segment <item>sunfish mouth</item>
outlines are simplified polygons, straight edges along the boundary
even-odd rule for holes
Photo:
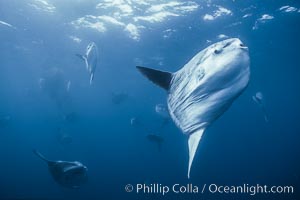
[[[240,43],[239,46],[241,49],[245,49],[248,50],[248,47],[246,46],[242,43]]]

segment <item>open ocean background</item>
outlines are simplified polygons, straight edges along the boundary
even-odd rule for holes
[[[300,2],[296,0],[234,0],[186,1],[142,0],[0,0],[0,199],[175,199],[300,199],[300,102]],[[187,139],[172,121],[165,123],[165,116],[155,111],[156,104],[166,105],[166,93],[143,77],[136,69],[136,64],[174,72],[179,69],[197,53],[208,46],[227,37],[238,37],[249,47],[251,63],[251,77],[249,86],[225,114],[207,130],[198,148],[191,172],[191,180],[187,179],[188,148]],[[125,184],[158,183],[167,185],[192,183],[199,186],[212,183],[223,185],[290,185],[294,186],[295,194],[274,194],[250,196],[245,194],[206,194],[157,195],[125,193]],[[89,182],[77,190],[64,188],[57,184],[50,175],[45,164],[31,152],[36,148],[49,159],[56,160],[80,161],[88,167]],[[84,54],[86,47],[91,42],[95,42],[99,50],[99,60],[93,84],[89,85],[89,75],[83,63],[75,54]],[[264,104],[269,116],[269,122],[265,122],[262,111],[252,98],[259,90],[264,96]],[[147,134],[160,134],[164,139],[161,150],[147,138]],[[47,88],[41,83],[48,80]]]

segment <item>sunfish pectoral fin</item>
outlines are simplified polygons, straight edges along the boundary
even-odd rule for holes
[[[137,69],[145,76],[151,81],[161,87],[165,89],[165,90],[169,90],[171,81],[172,79],[172,73],[163,71],[161,71],[153,69],[140,66],[137,66]]]
[[[190,135],[188,139],[189,155],[188,173],[188,178],[190,178],[190,172],[193,160],[199,143],[202,136],[205,130],[204,128],[202,129],[201,129],[197,131]]]
[[[64,173],[71,170],[77,170],[78,168],[78,170],[82,168],[80,167],[75,165],[71,165],[66,167],[63,169],[63,171]]]

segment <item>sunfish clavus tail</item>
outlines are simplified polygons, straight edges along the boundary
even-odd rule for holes
[[[185,66],[175,73],[166,72],[139,66],[137,68],[141,73],[154,83],[163,88],[168,92],[168,108],[172,119],[184,134],[188,135],[189,156],[188,173],[188,177],[190,177],[190,171],[197,148],[203,134],[208,126],[213,122],[227,110],[235,99],[242,93],[248,84],[250,76],[250,62],[248,49],[238,38],[232,38],[211,45],[194,56]]]

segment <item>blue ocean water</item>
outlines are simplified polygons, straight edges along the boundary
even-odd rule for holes
[[[300,2],[294,0],[252,1],[239,1],[209,0],[205,1],[127,0],[26,0],[0,0],[0,142],[0,199],[208,199],[299,199],[300,177],[300,134],[299,116],[300,110],[299,45]],[[243,94],[237,99],[226,113],[207,129],[199,145],[192,168],[191,178],[187,180],[188,147],[187,139],[164,112],[157,112],[156,105],[166,106],[166,92],[147,80],[134,67],[140,65],[175,72],[185,64],[197,53],[211,44],[232,37],[239,37],[249,49],[251,62],[251,76],[249,85]],[[51,160],[79,161],[88,167],[89,181],[79,189],[64,188],[53,180],[45,164],[31,152],[35,148]],[[242,185],[294,186],[294,194],[226,194],[206,192],[200,193],[204,184],[214,184],[227,186]],[[127,184],[165,185],[170,187],[177,183],[181,185],[192,184],[199,187],[199,193],[184,193],[152,194],[132,192],[128,193],[124,189]],[[89,76],[84,63],[75,54],[84,54],[89,42],[95,42],[99,51],[99,58],[93,84],[89,84]],[[268,116],[267,123],[261,108],[252,98],[258,91],[263,94],[263,104]],[[149,138],[148,134],[155,134],[164,138],[160,148]]]

